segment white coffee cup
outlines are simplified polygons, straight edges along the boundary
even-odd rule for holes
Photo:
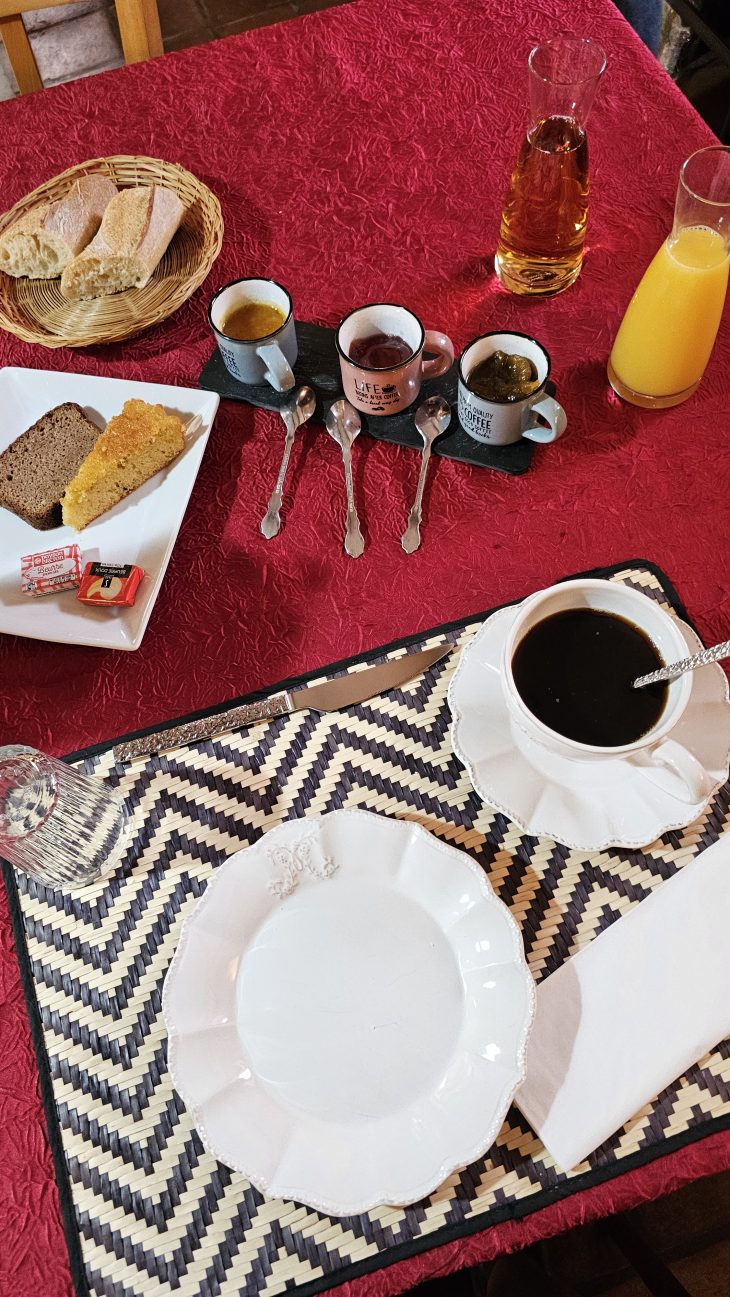
[[[243,278],[224,286],[214,295],[209,308],[209,319],[224,363],[229,373],[240,382],[248,384],[259,384],[266,380],[278,392],[289,391],[295,384],[293,369],[298,354],[298,350],[292,300],[288,292],[274,280],[258,278]],[[264,338],[245,340],[229,337],[225,331],[225,323],[235,309],[247,302],[254,302],[275,307],[282,312],[284,319],[280,327]]]
[[[696,804],[708,798],[715,782],[691,752],[670,736],[680,720],[690,699],[693,682],[692,673],[687,673],[670,682],[664,709],[654,726],[633,742],[620,746],[594,746],[570,739],[548,727],[529,710],[516,687],[512,667],[515,652],[526,635],[536,624],[557,613],[577,609],[596,609],[622,617],[644,632],[653,644],[664,663],[668,664],[687,656],[687,643],[681,632],[679,623],[654,600],[639,591],[624,584],[597,579],[579,579],[562,583],[539,592],[521,604],[503,647],[501,670],[502,687],[513,726],[550,753],[582,763],[620,758],[646,770],[650,774],[661,771],[661,785],[681,801]]]
[[[554,441],[565,432],[567,422],[564,409],[544,391],[550,372],[550,357],[544,347],[534,339],[521,333],[492,332],[479,337],[466,347],[459,360],[458,415],[460,424],[472,438],[482,443],[504,445],[519,441],[523,437],[542,444]],[[521,400],[486,399],[470,389],[469,380],[474,368],[497,351],[525,357],[534,364],[539,385],[535,391]]]

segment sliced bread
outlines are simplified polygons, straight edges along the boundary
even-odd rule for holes
[[[107,206],[118,190],[111,180],[101,174],[78,177],[62,200],[41,204],[16,221],[0,238],[0,268],[12,277],[51,278],[60,275],[67,265],[90,241],[98,230]]]
[[[61,281],[61,291],[71,300],[91,299],[146,285],[185,215],[185,206],[174,191],[160,186],[131,188],[120,191],[107,208],[100,228],[94,239],[64,270]]]
[[[60,498],[101,433],[77,403],[65,403],[51,410],[12,443],[0,456],[0,505],[10,510],[37,529],[45,530],[62,525]]]
[[[64,524],[80,530],[113,506],[178,456],[184,448],[184,425],[177,416],[168,414],[161,405],[152,405],[140,400],[126,401],[121,414],[112,418],[65,491],[62,502]]]

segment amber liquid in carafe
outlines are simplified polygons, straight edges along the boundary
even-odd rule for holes
[[[501,281],[514,293],[547,295],[561,291],[574,281],[580,271],[584,246],[588,192],[588,151],[585,131],[573,117],[550,116],[541,120],[529,130],[522,145],[503,211],[495,265]]]

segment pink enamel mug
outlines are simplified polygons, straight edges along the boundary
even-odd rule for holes
[[[388,303],[364,305],[352,311],[341,322],[336,335],[344,392],[349,402],[359,410],[369,415],[383,416],[403,411],[417,399],[423,381],[440,376],[451,367],[454,357],[453,345],[445,334],[425,329],[417,316],[402,306]],[[424,359],[424,350],[432,354],[432,358]]]

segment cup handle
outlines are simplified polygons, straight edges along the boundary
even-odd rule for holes
[[[655,781],[670,794],[685,803],[696,804],[706,800],[710,795],[714,786],[714,782],[694,755],[675,740],[667,739],[648,751],[637,753],[632,762],[642,767],[651,779],[653,770],[657,777]]]
[[[424,381],[442,375],[452,366],[454,358],[454,347],[447,335],[431,330],[425,331],[424,349],[438,354],[432,359],[422,360],[422,377]]]
[[[295,379],[292,369],[278,344],[272,343],[256,348],[256,353],[264,362],[267,366],[266,379],[274,389],[280,392],[288,391],[295,386]]]
[[[551,443],[558,439],[566,431],[567,421],[564,409],[551,396],[544,396],[531,406],[530,414],[540,414],[548,422],[549,428],[539,423],[532,424],[525,429],[522,435],[526,438],[538,443]]]

